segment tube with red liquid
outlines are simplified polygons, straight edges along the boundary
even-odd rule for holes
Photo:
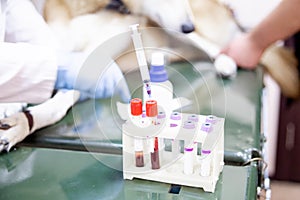
[[[152,152],[151,153],[151,161],[152,169],[158,169],[160,168],[159,155],[159,150],[158,137],[155,137],[154,140],[154,147]]]
[[[136,139],[138,138],[134,139],[134,145],[135,153],[135,157],[136,167],[144,167],[144,158],[143,147],[143,143],[142,139]]]
[[[143,140],[139,138],[134,138],[134,143],[135,157],[136,167],[144,167],[144,161],[143,144]],[[132,114],[133,121],[135,124],[139,124],[141,115],[142,115],[142,100],[138,98],[135,98],[130,101],[131,116]]]

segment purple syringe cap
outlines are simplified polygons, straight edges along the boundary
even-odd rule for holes
[[[158,119],[162,119],[166,118],[166,116],[165,112],[161,111],[159,111],[157,117]]]
[[[212,130],[212,124],[208,122],[206,122],[202,124],[201,129],[202,131],[209,132]]]
[[[181,114],[178,112],[173,112],[170,117],[172,120],[180,120],[181,118]]]
[[[217,121],[217,117],[213,115],[208,115],[206,118],[206,122],[213,123],[215,123]]]
[[[188,120],[195,121],[193,122],[198,122],[199,120],[198,116],[195,114],[190,115],[188,116]]]
[[[188,129],[194,129],[196,127],[194,122],[190,120],[186,121],[185,120],[183,128]]]

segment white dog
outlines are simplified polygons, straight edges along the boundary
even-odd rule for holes
[[[198,36],[190,38],[195,42],[187,46],[197,46],[197,37],[207,42],[203,45],[200,41],[200,47],[209,52],[211,43],[216,45],[216,49],[220,49],[230,41],[235,36],[241,32],[239,24],[237,24],[232,12],[228,7],[224,5],[217,0],[172,0],[168,1],[152,0],[123,0],[124,6],[120,0],[115,0],[112,2],[120,2],[120,10],[131,11],[130,15],[113,12],[101,9],[96,12],[91,10],[85,3],[78,12],[76,6],[69,4],[79,4],[82,0],[73,1],[65,0],[49,0],[45,7],[45,17],[50,25],[67,49],[73,51],[81,51],[92,50],[99,45],[113,37],[128,31],[128,26],[132,24],[138,23],[143,27],[152,27],[156,25],[170,30],[187,33],[195,29],[192,35]],[[283,94],[289,97],[299,97],[299,87],[298,72],[296,66],[297,62],[292,52],[284,48],[274,45],[265,51],[260,62],[277,82],[281,88]],[[152,43],[154,47],[167,46],[175,40],[170,42],[170,36],[166,36],[163,32],[148,34],[144,41]],[[116,55],[120,55],[130,44],[130,38],[118,44],[117,48],[112,48],[112,58],[116,58]],[[93,8],[103,8],[107,5],[107,1],[93,0],[88,5],[93,4]],[[194,48],[186,48],[186,45],[183,50],[178,50],[178,52],[185,52],[193,58],[197,55]],[[124,71],[129,70],[123,67],[128,66],[128,62],[120,60],[116,60]],[[74,13],[65,17],[66,13]],[[55,9],[52,7],[55,1]],[[133,58],[129,62],[135,62]],[[125,5],[128,10],[124,9]],[[128,57],[124,60],[128,61]]]

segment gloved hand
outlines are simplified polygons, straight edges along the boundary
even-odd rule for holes
[[[73,52],[71,53],[60,53],[58,61],[59,63],[57,79],[55,87],[57,89],[75,89],[80,91],[80,101],[85,100],[89,98],[107,98],[112,96],[115,94],[120,95],[120,96],[124,102],[129,102],[130,98],[130,93],[125,79],[121,71],[116,63],[112,60],[108,58],[95,58],[95,56],[87,59],[87,54],[79,52]]]

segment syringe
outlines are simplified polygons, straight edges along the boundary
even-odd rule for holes
[[[133,24],[135,25],[131,25],[130,27],[133,33],[131,36],[134,44],[136,55],[140,71],[143,82],[143,85],[144,83],[148,95],[149,95],[150,98],[151,96],[150,77],[148,68],[145,55],[141,38],[141,33],[138,32],[137,27],[140,25],[138,24]]]

